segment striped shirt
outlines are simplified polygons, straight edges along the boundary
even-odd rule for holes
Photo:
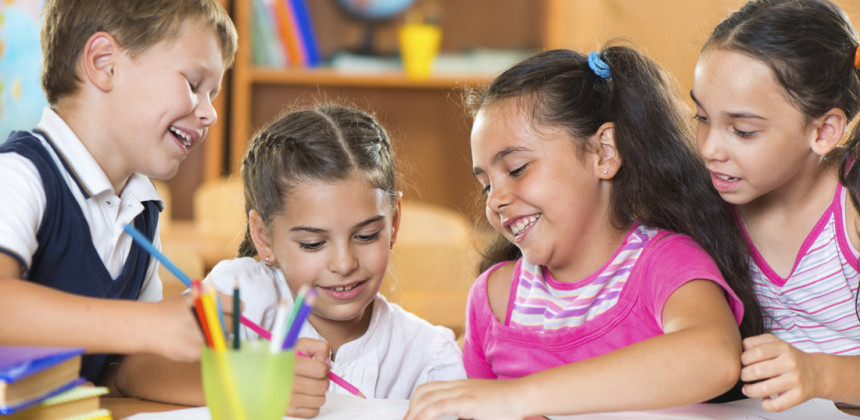
[[[804,241],[795,260],[794,268],[788,278],[782,278],[773,271],[753,244],[745,230],[752,254],[755,292],[764,313],[766,329],[779,338],[806,352],[851,355],[860,354],[860,332],[856,302],[859,277],[858,267],[858,253],[849,242],[844,219],[846,194],[840,183],[832,202]]]
[[[631,231],[626,241],[610,261],[596,276],[593,281],[585,284],[549,281],[544,276],[542,267],[523,262],[509,325],[525,330],[542,331],[550,331],[579,326],[606,312],[617,303],[622,290],[628,279],[632,268],[636,263],[646,244],[658,231],[643,225]]]

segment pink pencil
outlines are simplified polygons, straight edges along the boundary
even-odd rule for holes
[[[331,381],[337,384],[352,394],[367,399],[360,391],[360,390],[339,376],[332,372],[330,372],[329,377]],[[271,333],[244,316],[243,314],[240,318],[241,323],[248,327],[262,337],[268,340],[271,340]],[[301,352],[297,351],[297,355],[304,357],[309,357]]]

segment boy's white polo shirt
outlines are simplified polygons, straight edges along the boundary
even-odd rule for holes
[[[123,232],[123,226],[131,222],[144,208],[141,202],[161,199],[151,181],[143,175],[133,174],[129,179],[121,195],[117,197],[105,173],[68,125],[50,108],[46,107],[37,128],[48,136],[62,156],[58,156],[42,136],[37,135],[54,159],[55,164],[63,170],[65,180],[87,220],[96,250],[112,277],[118,277],[132,244],[132,238]],[[0,157],[0,204],[0,242],[0,249],[8,250],[18,256],[29,266],[38,246],[36,235],[46,206],[46,198],[39,172],[31,161],[15,153],[2,153]],[[143,301],[156,301],[162,298],[162,285],[157,273],[157,259],[151,258],[139,299]],[[86,198],[78,185],[78,180],[91,196]],[[156,230],[155,245],[160,250],[159,234]],[[64,171],[63,160],[69,165],[71,172]]]

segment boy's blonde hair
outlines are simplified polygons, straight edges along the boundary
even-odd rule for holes
[[[77,72],[78,60],[89,37],[100,30],[111,34],[133,57],[163,40],[177,37],[182,24],[189,19],[197,19],[206,25],[214,28],[219,36],[225,68],[232,67],[237,47],[237,33],[230,16],[217,0],[46,0],[44,5],[41,39],[43,57],[41,80],[48,102],[54,106],[60,98],[76,93],[81,79]]]

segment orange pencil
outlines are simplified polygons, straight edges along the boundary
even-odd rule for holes
[[[194,310],[197,316],[198,323],[203,331],[205,340],[208,346],[212,347],[212,339],[204,309],[201,300],[202,288],[201,279],[193,279],[191,285],[191,291],[194,308]]]

